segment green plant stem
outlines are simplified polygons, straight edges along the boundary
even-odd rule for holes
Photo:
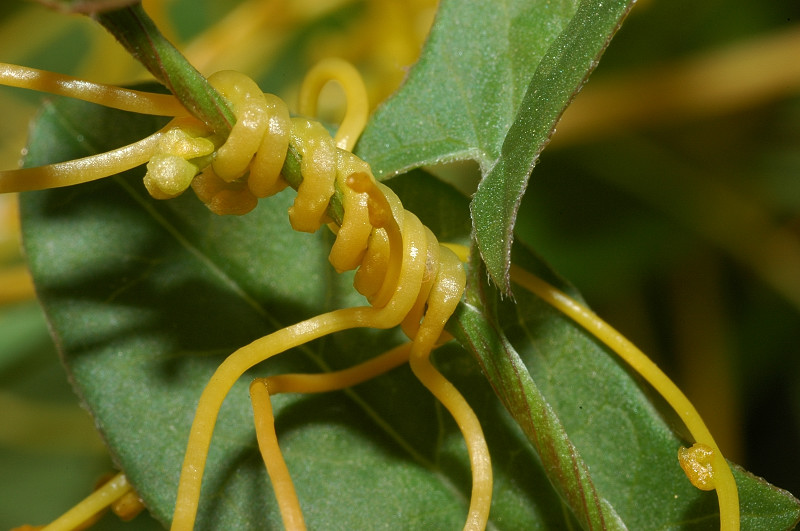
[[[161,33],[142,7],[141,2],[132,6],[97,14],[93,17],[111,33],[126,49],[135,58],[144,65],[153,76],[170,90],[193,115],[208,125],[215,133],[225,137],[229,134],[236,118],[224,99],[208,82]]]
[[[227,137],[236,121],[235,117],[228,103],[188,61],[163,35],[139,2],[134,5],[113,11],[98,13],[92,16],[115,37],[135,59],[142,63],[155,78],[166,86],[192,114],[211,128],[215,133],[223,138]],[[284,178],[296,191],[303,179],[300,169],[301,157],[299,151],[290,145],[282,171]],[[327,215],[336,223],[341,226],[344,212],[341,191],[337,189],[329,204]]]

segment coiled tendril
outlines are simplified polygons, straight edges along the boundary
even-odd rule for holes
[[[336,187],[341,191],[345,209],[340,227],[332,226],[337,235],[329,259],[338,272],[358,268],[353,286],[368,299],[370,306],[336,310],[285,328],[238,349],[219,366],[201,396],[189,439],[178,492],[173,529],[192,529],[198,503],[204,466],[219,408],[235,381],[249,368],[279,353],[330,333],[357,327],[388,328],[400,325],[412,341],[409,347],[398,350],[400,357],[355,367],[351,372],[357,382],[389,369],[407,357],[414,373],[454,416],[466,439],[473,472],[473,489],[466,529],[483,529],[487,523],[492,487],[490,459],[479,422],[465,400],[429,361],[430,352],[442,337],[445,323],[452,314],[465,288],[465,273],[457,256],[439,243],[415,215],[403,209],[401,202],[388,188],[376,182],[367,164],[348,151],[364,124],[366,112],[354,118],[350,101],[363,101],[365,91],[356,72],[346,62],[328,61],[311,71],[308,82],[320,89],[326,77],[333,77],[344,86],[349,99],[343,130],[334,141],[320,123],[303,118],[291,118],[284,104],[276,98],[263,95],[253,81],[241,74],[225,71],[208,78],[230,103],[238,121],[227,140],[217,149],[214,161],[191,185],[199,197],[218,213],[240,213],[250,209],[258,197],[268,196],[287,186],[280,175],[289,142],[300,152],[302,181],[289,215],[294,230],[314,232],[327,220],[326,210]],[[268,396],[281,391],[303,392],[311,389],[285,376],[282,380],[258,380],[251,389],[259,443],[287,528],[303,528],[302,514],[275,436]],[[317,375],[318,390],[331,390],[354,384],[352,379],[341,379],[342,373]],[[159,189],[163,180],[172,185],[171,172],[150,165],[146,182]],[[186,160],[184,155],[170,151],[165,158]],[[305,95],[315,93],[306,87]]]
[[[0,193],[61,187],[102,178],[148,163],[144,183],[153,198],[173,198],[189,188],[217,214],[245,214],[261,199],[284,189],[288,154],[300,163],[301,184],[289,215],[294,229],[313,233],[325,222],[337,235],[328,259],[337,271],[356,270],[354,286],[371,305],[329,312],[274,332],[234,352],[219,366],[200,397],[184,459],[172,529],[193,528],[206,458],[220,406],[234,383],[247,369],[279,353],[334,332],[356,327],[387,328],[401,325],[411,342],[349,369],[324,374],[282,375],[255,380],[250,387],[258,441],[287,529],[304,529],[302,512],[276,438],[269,396],[283,392],[323,392],[355,385],[408,361],[414,373],[453,415],[465,439],[472,468],[472,495],[465,529],[483,529],[487,523],[492,491],[492,474],[488,450],[477,417],[461,395],[429,362],[430,351],[450,337],[442,330],[464,292],[464,249],[444,247],[387,187],[376,182],[368,165],[350,152],[366,121],[366,96],[360,76],[350,64],[330,59],[311,71],[301,91],[301,113],[314,115],[319,90],[331,78],[341,83],[347,96],[347,113],[334,139],[319,123],[303,118],[291,118],[285,104],[277,97],[262,93],[254,82],[240,73],[225,71],[208,78],[230,103],[237,119],[228,139],[221,139],[183,109],[174,98],[94,84],[66,76],[0,63],[0,84],[43,90],[130,111],[175,117],[164,128],[140,141],[106,153],[41,167],[0,172]],[[739,529],[739,503],[736,483],[726,462],[696,410],[675,385],[641,352],[589,310],[530,273],[513,266],[512,279],[567,315],[608,345],[650,383],[677,412],[697,441],[693,448],[680,450],[679,461],[693,485],[703,490],[715,489],[720,501],[721,529]],[[99,495],[92,495],[46,529],[72,529],[73,523],[93,516]],[[328,204],[335,193],[343,205],[333,224]],[[100,489],[108,500],[130,491],[126,482],[124,490]]]

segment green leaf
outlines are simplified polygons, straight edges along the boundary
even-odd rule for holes
[[[568,503],[585,528],[616,528],[618,517],[629,529],[712,529],[719,526],[716,494],[699,491],[689,483],[677,463],[677,449],[689,443],[680,435],[682,427],[673,412],[613,354],[579,326],[530,293],[519,289],[515,301],[503,300],[497,290],[486,283],[483,269],[475,266],[470,279],[473,289],[451,330],[475,353],[493,388],[537,450],[555,488]],[[741,496],[742,529],[791,529],[800,519],[800,502],[785,492],[736,467],[734,473]],[[539,258],[522,248],[516,248],[515,262],[579,299],[574,289],[551,271]]]
[[[45,311],[76,390],[93,416],[117,463],[122,467],[156,518],[168,523],[173,510],[179,471],[196,401],[214,369],[227,354],[267,332],[332,308],[364,303],[351,287],[351,275],[336,275],[326,261],[332,237],[325,230],[311,236],[291,231],[285,212],[294,195],[292,191],[264,201],[255,211],[241,218],[212,216],[191,194],[162,203],[147,198],[141,183],[141,172],[81,186],[22,196],[24,243]],[[468,459],[460,434],[447,414],[405,367],[347,392],[312,396],[279,395],[274,401],[278,434],[310,528],[361,529],[401,525],[413,528],[456,528],[464,524],[470,484]],[[495,489],[491,526],[512,529],[548,529],[572,525],[518,428],[495,399],[473,359],[455,345],[436,352],[436,361],[476,408],[494,457]],[[222,410],[211,449],[200,508],[200,528],[257,529],[282,527],[255,440],[246,378],[234,387]],[[46,108],[33,131],[27,164],[84,155],[140,136],[160,125],[151,119],[95,109],[79,102],[63,101]],[[397,331],[355,331],[337,335],[274,358],[249,376],[350,366],[398,343]],[[396,182],[411,204],[425,201],[446,226],[429,221],[446,236],[467,241],[469,228],[466,208],[455,209],[439,181],[416,173]]]
[[[389,176],[420,166],[467,159],[477,160],[483,176],[471,205],[476,242],[493,280],[504,292],[511,293],[508,275],[515,217],[532,168],[550,137],[561,114],[585,80],[633,3],[628,0],[560,0],[506,0],[498,2],[469,2],[443,1],[424,51],[401,90],[378,110],[358,145],[358,153],[369,162],[378,176]]]
[[[67,189],[25,194],[22,199],[25,246],[49,322],[78,393],[92,414],[117,463],[124,469],[154,515],[164,523],[170,520],[188,430],[199,393],[220,361],[238,347],[274,329],[329,309],[362,303],[350,285],[350,275],[335,275],[325,259],[332,239],[327,232],[310,235],[291,232],[285,214],[292,192],[266,200],[252,213],[239,219],[214,217],[191,195],[161,203],[146,197],[139,172],[127,176]],[[565,455],[582,470],[609,528],[618,514],[630,528],[674,527],[704,529],[716,526],[716,498],[691,487],[674,461],[680,441],[646,393],[617,361],[580,329],[523,291],[514,304],[482,281],[481,268],[473,268],[469,311],[483,329],[467,333],[465,344],[495,341],[508,345],[475,352],[489,377],[489,385],[471,357],[454,345],[436,352],[435,360],[477,410],[492,453],[496,484],[490,525],[498,529],[552,529],[578,525],[555,492],[569,500],[573,486],[558,483]],[[310,526],[324,528],[371,528],[402,523],[413,528],[456,528],[464,523],[470,471],[461,438],[453,423],[405,367],[352,390],[315,396],[278,396],[274,401],[281,442]],[[281,528],[281,523],[255,443],[246,381],[240,381],[226,401],[214,439],[201,502],[200,528]],[[139,137],[161,125],[156,119],[97,109],[79,102],[62,101],[47,106],[33,131],[27,165],[83,155]],[[275,358],[251,373],[257,375],[347,367],[398,342],[396,331],[355,331],[340,334]],[[447,241],[468,241],[467,200],[422,171],[391,181],[406,205]],[[784,529],[798,519],[798,505],[790,495],[738,471],[746,528]],[[519,414],[522,402],[548,414],[549,422],[533,424]],[[519,263],[564,286],[534,257],[523,253]],[[516,423],[529,435],[532,425],[539,435],[539,458]],[[517,422],[507,416],[490,387],[495,388]],[[521,377],[507,378],[508,362]],[[500,367],[498,380],[487,363]]]
[[[457,339],[474,353],[501,401],[519,424],[539,455],[556,490],[572,510],[583,528],[626,529],[625,525],[607,499],[603,498],[596,489],[587,466],[556,414],[528,372],[522,359],[506,337],[497,321],[496,308],[498,301],[496,294],[483,280],[483,269],[478,260],[473,258],[469,283],[471,288],[466,303],[454,317],[455,322],[450,328]],[[491,300],[487,300],[487,294],[495,295]]]

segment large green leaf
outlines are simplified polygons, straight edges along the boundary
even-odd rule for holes
[[[491,276],[504,292],[510,292],[508,273],[516,214],[534,164],[549,139],[562,112],[596,64],[599,57],[633,3],[629,0],[506,0],[495,2],[463,2],[444,0],[423,52],[400,91],[378,110],[358,145],[358,153],[371,163],[377,176],[390,176],[419,166],[468,159],[478,161],[483,176],[471,205],[476,242]]]
[[[24,194],[23,207],[25,245],[43,305],[74,386],[93,415],[117,463],[125,470],[155,516],[166,523],[172,514],[179,469],[196,401],[209,376],[227,353],[268,331],[331,308],[359,304],[348,277],[335,275],[325,260],[331,238],[324,231],[312,236],[291,232],[285,215],[292,193],[265,200],[253,213],[241,218],[216,218],[190,195],[163,203],[148,199],[141,184],[141,171],[128,176],[61,190]],[[632,528],[714,528],[716,506],[713,494],[694,490],[675,464],[675,452],[681,442],[641,388],[619,363],[581,330],[531,296],[520,292],[516,305],[485,284],[480,268],[473,268],[469,304],[458,321],[479,327],[464,332],[464,344],[502,344],[501,348],[473,349],[489,378],[491,388],[470,356],[455,346],[436,352],[436,361],[475,407],[490,443],[496,480],[491,526],[498,529],[553,529],[577,524],[556,493],[560,493],[581,521],[597,521],[594,515],[585,516],[572,498],[576,483],[562,478],[566,463],[583,471],[580,486],[601,507],[606,528],[620,517]],[[313,396],[279,396],[275,400],[281,442],[310,526],[320,528],[456,528],[463,524],[469,487],[468,464],[460,437],[452,422],[405,367],[347,392]],[[280,528],[280,520],[255,443],[246,381],[241,381],[224,405],[212,447],[201,506],[201,528]],[[78,102],[64,101],[47,106],[32,133],[28,164],[84,155],[140,136],[157,127],[156,120],[97,109]],[[347,367],[398,342],[396,332],[346,332],[270,360],[253,375]],[[392,181],[405,203],[445,240],[467,241],[469,232],[467,200],[429,176],[415,173]],[[797,501],[744,473],[737,473],[748,528],[785,529],[798,519]],[[525,253],[520,263],[558,282],[539,261]],[[504,404],[522,429],[504,413]]]
[[[220,218],[209,213],[191,194],[165,203],[146,198],[139,174],[82,186],[25,195],[22,200],[25,247],[43,305],[74,386],[93,415],[113,455],[159,520],[168,521],[172,514],[180,465],[198,395],[223,356],[269,331],[331,308],[359,304],[348,275],[336,276],[326,261],[331,239],[324,231],[312,236],[291,232],[286,216],[290,192],[268,200],[243,218]],[[351,391],[317,396],[280,396],[275,399],[278,433],[311,528],[363,529],[384,526],[418,528],[456,528],[464,523],[470,481],[465,449],[454,424],[405,367]],[[437,359],[475,407],[489,439],[496,478],[492,525],[497,528],[550,528],[565,525],[565,513],[519,429],[504,412],[470,356],[458,348],[437,352]],[[255,443],[246,380],[235,387],[224,405],[211,449],[200,512],[201,528],[258,529],[282,525]],[[32,133],[28,164],[79,156],[117,144],[157,126],[152,119],[105,111],[95,113],[89,105],[67,101],[46,108]],[[398,342],[396,331],[347,332],[273,359],[253,373],[268,374],[348,366]],[[468,238],[467,209],[455,210],[435,179],[413,175],[399,181],[419,203],[440,196],[445,203],[430,205],[447,226],[435,227],[452,238]]]

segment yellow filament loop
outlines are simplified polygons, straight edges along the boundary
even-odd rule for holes
[[[299,99],[299,111],[302,116],[316,116],[318,96],[326,83],[334,80],[338,82],[344,90],[347,103],[346,112],[334,138],[337,147],[347,151],[351,151],[364,128],[369,114],[367,92],[359,72],[349,63],[343,60],[335,58],[329,58],[319,62],[308,72],[301,87]]]

